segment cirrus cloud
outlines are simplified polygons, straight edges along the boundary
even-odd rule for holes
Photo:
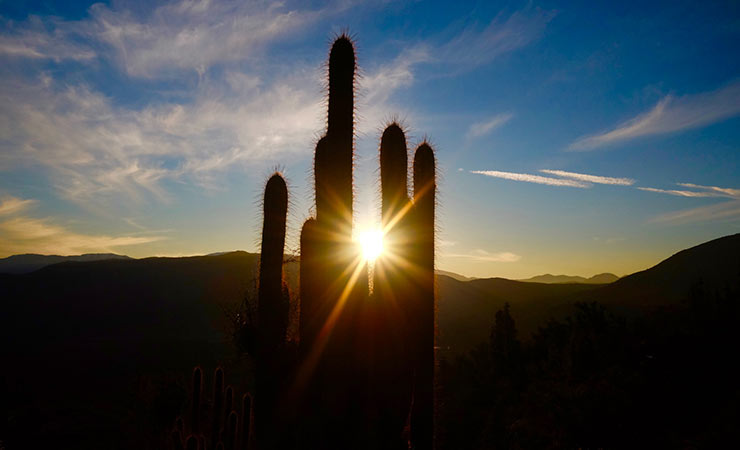
[[[498,171],[488,170],[484,170],[482,171],[470,171],[471,173],[483,175],[491,177],[517,181],[522,181],[532,183],[555,186],[560,186],[582,188],[589,188],[588,184],[580,181],[574,180],[553,178],[530,174]]]
[[[696,128],[720,121],[740,114],[740,81],[734,81],[727,85],[713,91],[679,97],[667,96],[660,100],[654,108],[627,121],[609,131],[579,138],[569,146],[569,150],[578,151],[585,151],[645,136],[665,134]]]
[[[568,178],[586,182],[598,184],[615,185],[629,186],[635,183],[635,179],[609,177],[593,175],[556,170],[542,169],[540,172],[565,178]]]
[[[501,113],[493,116],[483,121],[472,124],[469,129],[466,135],[467,138],[475,138],[483,136],[500,127],[510,121],[514,114],[506,113]]]
[[[484,262],[497,262],[510,263],[517,262],[522,259],[521,255],[506,251],[502,252],[491,252],[481,249],[476,249],[468,253],[458,254],[443,254],[442,257],[457,258],[464,258]]]
[[[4,197],[0,202],[0,215],[11,215],[26,209],[35,203],[35,200],[29,199],[24,200],[14,197]]]
[[[14,197],[5,197],[0,204],[0,215],[7,216],[0,224],[0,258],[16,254],[33,253],[67,255],[85,253],[106,253],[118,248],[145,244],[165,239],[164,236],[148,235],[150,236],[134,235],[113,236],[106,234],[87,234],[76,232],[56,223],[50,218],[33,218],[18,214],[36,201],[31,199],[21,199]]]

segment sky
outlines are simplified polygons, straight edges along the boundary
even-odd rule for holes
[[[607,271],[621,276],[648,268],[684,248],[740,231],[740,6],[737,2],[444,2],[113,1],[108,3],[0,0],[0,257],[22,253],[69,254],[112,252],[136,257],[192,255],[234,250],[258,251],[261,222],[260,200],[266,179],[277,169],[286,175],[290,190],[288,251],[297,251],[300,226],[312,212],[312,158],[315,143],[325,130],[326,61],[332,37],[347,30],[356,41],[359,70],[356,121],[355,220],[360,228],[379,221],[378,143],[384,125],[398,119],[406,130],[410,150],[425,138],[433,144],[438,161],[437,268],[471,276],[521,278],[547,273],[589,276]]]

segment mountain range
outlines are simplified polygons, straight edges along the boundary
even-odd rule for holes
[[[10,328],[55,330],[54,322],[64,317],[66,331],[74,327],[77,336],[126,336],[139,339],[168,337],[177,340],[184,335],[212,340],[222,337],[225,324],[224,310],[237,307],[245,297],[253,296],[259,255],[238,251],[197,257],[135,259],[113,254],[80,255],[72,257],[20,255],[0,260],[0,269],[16,272],[60,259],[66,260],[26,274],[0,274],[0,293],[3,299],[2,307]],[[494,313],[508,302],[521,334],[525,338],[548,318],[561,316],[568,313],[576,301],[597,301],[616,310],[631,313],[679,304],[687,299],[692,289],[699,283],[705,288],[717,291],[736,287],[740,282],[740,233],[711,241],[677,253],[654,267],[613,281],[614,275],[604,274],[574,282],[542,282],[540,277],[517,281],[499,278],[473,279],[450,273],[438,272],[438,322],[440,347],[458,352],[467,350],[486,337]],[[298,262],[286,265],[286,279],[294,290],[297,286]],[[59,329],[58,341],[67,333]]]
[[[85,262],[99,261],[113,259],[131,259],[129,256],[106,253],[100,254],[87,254],[66,256],[54,255],[26,254],[13,255],[5,258],[0,258],[0,273],[5,273],[18,274],[29,273],[50,265],[68,261]]]
[[[517,280],[519,281],[539,283],[552,284],[574,283],[589,284],[606,284],[611,283],[619,279],[619,277],[611,273],[601,273],[588,278],[578,276],[545,274],[536,276],[526,279]]]
[[[147,399],[150,384],[169,379],[181,379],[197,364],[210,371],[218,364],[229,367],[228,382],[247,390],[248,385],[231,341],[230,313],[235,313],[245,299],[254,299],[259,255],[240,251],[207,256],[133,259],[116,255],[82,255],[23,274],[0,273],[0,351],[5,366],[0,397],[10,409],[18,432],[33,434],[40,415],[58,431],[47,431],[51,443],[59,433],[80,433],[74,439],[85,440],[89,429],[115,442],[126,442],[129,434],[147,424],[134,421],[148,416],[138,411],[145,399],[155,411],[157,399]],[[526,339],[548,320],[561,318],[573,312],[575,302],[598,301],[612,311],[630,318],[662,308],[682,308],[698,288],[709,294],[740,293],[740,233],[720,238],[680,252],[653,267],[606,284],[529,282],[497,278],[475,279],[438,273],[438,358],[451,358],[467,352],[488,338],[495,313],[508,302],[520,337]],[[298,262],[286,264],[286,279],[293,290],[297,286]],[[18,261],[50,261],[37,255],[6,259]]]
[[[54,255],[28,254],[13,255],[5,258],[0,258],[0,273],[22,274],[29,273],[50,265],[68,261],[85,262],[112,259],[133,259],[129,256],[107,253],[87,254],[66,256]],[[573,283],[600,284],[610,283],[620,278],[610,273],[603,273],[588,278],[577,276],[545,274],[518,281],[552,284]],[[449,277],[459,281],[471,281],[479,278],[465,276],[457,273],[437,269],[435,274]],[[232,252],[223,251],[211,253],[203,256],[221,256]]]

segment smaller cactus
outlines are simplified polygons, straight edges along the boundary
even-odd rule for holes
[[[229,414],[233,409],[233,402],[234,398],[233,389],[231,386],[227,386],[224,396],[224,413],[227,418]]]
[[[184,450],[181,431],[177,430],[173,430],[171,434],[171,438],[173,442],[174,449],[177,450]]]
[[[222,367],[217,367],[215,371],[214,378],[213,403],[212,416],[211,439],[211,447],[215,447],[219,440],[220,431],[222,427],[221,423],[222,419],[223,409],[224,385],[224,373]]]
[[[225,450],[234,450],[235,445],[237,441],[238,416],[235,411],[231,411],[228,416],[223,439]]]
[[[288,203],[288,193],[285,181],[280,174],[274,173],[266,184],[264,198],[264,212],[258,293],[258,323],[256,359],[256,368],[255,423],[258,445],[261,449],[282,448],[287,435],[281,427],[286,421],[286,412],[283,398],[286,387],[288,374],[285,367],[287,362],[286,341],[290,301],[283,278],[283,263]]]
[[[191,435],[187,440],[186,446],[186,450],[198,450],[199,446],[199,442],[197,437],[193,435]]]
[[[200,430],[200,423],[201,401],[203,381],[202,370],[200,367],[196,367],[193,372],[192,404],[191,423],[191,429],[193,433],[198,433]]]
[[[243,395],[242,402],[242,409],[241,432],[239,433],[240,443],[240,450],[247,450],[249,445],[251,421],[251,411],[252,399],[251,395],[247,393]]]

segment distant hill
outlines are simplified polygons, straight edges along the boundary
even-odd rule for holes
[[[456,273],[443,270],[435,270],[436,275],[441,275],[449,277],[458,281],[464,281],[462,282],[471,281],[476,279],[478,278],[464,276]]]
[[[611,283],[619,279],[619,277],[611,273],[601,273],[588,278],[579,276],[559,275],[546,274],[537,276],[531,278],[518,280],[518,281],[527,282],[551,284],[576,283],[587,284],[606,284]]]
[[[68,261],[87,262],[114,259],[132,259],[126,255],[109,254],[88,254],[68,256],[52,255],[28,254],[15,255],[5,258],[0,259],[0,273],[8,273],[17,274],[28,273],[50,265]]]
[[[484,279],[462,283],[443,276],[438,279],[439,293],[438,304],[439,344],[454,353],[465,352],[487,339],[495,312],[509,302],[520,336],[526,338],[549,318],[560,318],[572,313],[574,303],[596,301],[618,313],[633,316],[650,312],[656,309],[683,307],[691,296],[694,289],[701,289],[708,293],[740,292],[740,233],[721,238],[681,251],[651,268],[622,278],[610,284],[602,285],[580,283],[562,284],[549,284],[507,280],[498,278]]]
[[[438,346],[445,352],[459,353],[470,350],[479,343],[487,339],[495,312],[502,308],[507,301],[511,306],[511,312],[517,323],[519,334],[526,337],[551,315],[551,308],[565,304],[570,305],[569,299],[575,294],[593,290],[595,285],[583,284],[551,284],[523,282],[499,278],[480,279],[464,282],[442,275],[437,278],[438,292]]]
[[[709,294],[721,294],[726,291],[736,292],[740,284],[740,233],[713,240],[679,252],[651,268],[622,278],[609,285],[601,287],[593,291],[593,297],[606,305],[624,309],[645,311],[668,306],[676,306],[688,300],[693,289],[700,289]]]

